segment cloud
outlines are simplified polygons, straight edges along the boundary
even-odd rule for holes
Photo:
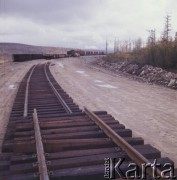
[[[112,43],[115,36],[121,40],[135,39],[140,37],[145,41],[147,38],[149,29],[156,29],[157,37],[160,37],[164,27],[164,17],[167,13],[171,13],[171,19],[172,30],[171,34],[173,37],[176,30],[177,32],[177,13],[175,8],[177,4],[177,0],[162,0],[160,1],[150,0],[88,0],[32,0],[28,1],[26,0],[5,0],[1,2],[0,21],[1,26],[0,31],[0,42],[15,42],[38,45],[71,47],[84,48],[91,47],[103,49],[105,45],[106,36]]]
[[[31,19],[40,23],[49,24],[56,24],[56,23],[60,24],[73,23],[71,24],[83,22],[94,18],[95,11],[97,10],[97,5],[100,5],[99,6],[103,4],[104,0],[91,0],[87,1],[79,0],[39,0],[32,0],[28,1],[22,0],[7,0],[5,1],[4,10],[0,13],[4,16],[12,16],[23,17],[29,19]]]

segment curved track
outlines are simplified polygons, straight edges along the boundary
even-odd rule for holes
[[[161,158],[160,152],[156,149],[149,145],[144,145],[143,139],[139,138],[132,138],[132,130],[126,128],[105,111],[91,112],[87,108],[83,111],[74,103],[72,99],[57,83],[51,74],[49,68],[49,63],[46,64],[40,64],[31,68],[22,81],[17,94],[12,110],[8,126],[3,145],[3,152],[0,156],[0,179],[50,179],[103,179],[105,175],[109,176],[114,175],[111,171],[105,171],[105,160],[109,163],[109,167],[114,167],[110,165],[110,161],[114,160],[125,159],[121,166],[122,173],[128,171],[128,163],[135,162],[140,166],[144,163],[154,162],[154,158],[161,164],[173,162],[167,158]],[[152,169],[148,168],[147,173],[152,175]],[[157,169],[157,174],[160,174],[162,169]],[[120,174],[115,173],[116,178],[120,178]]]

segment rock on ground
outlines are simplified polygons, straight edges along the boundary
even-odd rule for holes
[[[177,112],[176,108],[177,100],[177,91],[175,90],[155,85],[150,85],[146,83],[142,83],[121,75],[113,73],[112,72],[102,68],[94,66],[84,62],[91,62],[91,58],[87,57],[82,57],[80,58],[74,58],[53,60],[53,66],[50,67],[52,73],[61,86],[73,99],[81,108],[86,107],[94,111],[105,110],[117,119],[117,120],[128,128],[132,129],[133,135],[142,137],[145,141],[145,143],[149,143],[161,151],[164,158],[166,156],[175,161],[177,166],[177,131],[174,129],[177,125]]]
[[[135,79],[137,79],[145,82],[159,84],[157,85],[161,85],[175,89],[177,89],[177,74],[170,72],[167,71],[161,68],[150,66],[152,65],[139,65],[131,62],[125,61],[120,62],[116,63],[112,63],[104,61],[100,59],[97,61],[93,62],[93,66],[94,65],[119,73],[121,73],[121,72],[125,74],[125,73],[130,75]]]

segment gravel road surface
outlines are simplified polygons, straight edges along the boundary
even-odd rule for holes
[[[84,63],[84,58],[68,58],[70,59],[64,59],[52,60],[53,64],[50,68],[54,76],[60,84],[81,108],[86,107],[92,110],[106,110],[127,127],[133,130],[134,136],[140,136],[145,139],[145,143],[151,144],[162,152],[162,156],[167,156],[174,160],[177,166],[177,133],[176,129],[177,125],[177,91],[163,87],[153,85],[149,85],[145,83],[138,82],[122,76],[112,74],[104,70],[96,68]],[[25,74],[33,64],[47,62],[43,60],[32,61],[19,63],[11,62],[0,66],[0,144],[1,144],[6,128],[13,101],[14,101],[15,95],[18,89],[19,84]]]
[[[107,71],[91,67],[83,62],[84,58],[71,58],[64,60],[53,60],[54,65],[51,68],[53,74],[57,80],[61,85],[81,108],[85,106],[92,110],[106,110],[118,120],[129,128],[133,130],[134,136],[139,136],[143,138],[145,142],[150,144],[157,148],[162,152],[162,157],[167,156],[174,160],[177,166],[177,133],[176,129],[177,125],[177,91],[155,85],[148,85],[148,84],[135,81],[123,76],[111,74]]]

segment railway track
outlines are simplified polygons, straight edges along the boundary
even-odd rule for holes
[[[34,180],[39,179],[43,180],[54,179],[101,179],[113,177],[119,178],[127,172],[129,164],[135,162],[140,168],[142,164],[154,163],[154,159],[163,166],[159,169],[155,168],[156,174],[161,176],[164,169],[163,165],[166,163],[174,164],[169,158],[161,158],[161,152],[150,145],[144,143],[143,139],[132,137],[132,131],[121,124],[105,111],[100,111],[92,112],[86,108],[82,111],[73,101],[71,97],[63,90],[55,80],[49,70],[49,63],[33,66],[25,76],[20,85],[11,113],[0,156],[0,179],[23,180]],[[122,174],[116,171],[115,164],[119,159],[124,160],[120,166]],[[150,179],[153,175],[153,168],[147,168],[145,174],[147,173]],[[141,168],[139,173],[143,170]]]

